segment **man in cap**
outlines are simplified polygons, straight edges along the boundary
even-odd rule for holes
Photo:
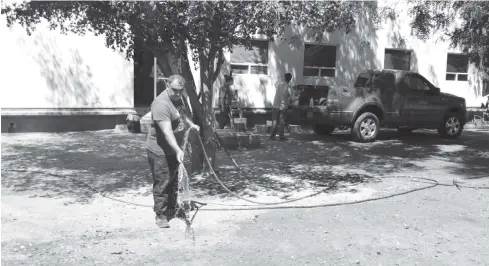
[[[146,144],[148,159],[153,179],[154,212],[156,213],[156,224],[162,228],[168,228],[170,220],[175,217],[184,218],[186,214],[177,202],[178,188],[178,174],[179,164],[183,163],[184,151],[182,150],[185,139],[185,133],[189,126],[195,127],[198,131],[199,127],[191,122],[190,117],[192,117],[188,103],[184,98],[185,88],[185,80],[179,75],[173,75],[169,77],[167,89],[162,92],[152,103],[151,108],[152,123],[147,136]]]
[[[233,92],[231,88],[233,84],[233,77],[231,76],[225,75],[225,81],[224,85],[220,88],[219,93],[219,102],[220,112],[219,127],[220,129],[224,129],[226,125],[232,126],[233,121],[231,120],[233,119],[231,110],[231,106],[233,98]]]
[[[270,140],[275,140],[276,135],[278,130],[279,140],[287,140],[284,134],[285,128],[285,112],[288,110],[289,102],[293,96],[293,92],[289,82],[292,80],[292,74],[287,72],[284,76],[284,81],[278,82],[276,85],[276,91],[274,99],[273,108],[273,127],[270,136]]]

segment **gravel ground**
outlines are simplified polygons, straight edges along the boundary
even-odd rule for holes
[[[465,186],[489,186],[489,178],[480,177],[489,173],[489,132],[465,132],[461,138],[451,141],[439,139],[433,132],[423,131],[402,138],[392,131],[383,132],[376,143],[358,144],[341,132],[329,137],[320,137],[307,134],[293,135],[288,143],[264,141],[264,149],[232,152],[243,171],[237,171],[221,151],[218,155],[220,177],[231,190],[253,200],[269,202],[291,199],[322,190],[326,193],[290,204],[302,206],[326,203],[341,203],[389,195],[428,185],[408,178],[387,178],[396,175],[415,176],[433,179],[445,185],[378,201],[324,208],[302,208],[273,210],[221,211],[202,210],[197,215],[193,227],[195,240],[185,236],[186,226],[181,220],[172,220],[170,229],[156,229],[151,208],[122,203],[106,197],[150,206],[152,202],[149,170],[142,145],[144,136],[111,131],[52,134],[42,133],[2,135],[2,261],[3,265],[297,265],[489,265],[489,190],[450,187],[454,180]],[[194,176],[191,185],[195,199],[209,203],[208,207],[228,207],[210,204],[246,204],[226,193],[211,177]],[[87,190],[86,183],[98,191]]]

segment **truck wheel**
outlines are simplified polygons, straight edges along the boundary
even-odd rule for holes
[[[439,126],[438,130],[438,134],[443,138],[457,138],[461,134],[463,130],[463,126],[461,122],[460,117],[458,114],[454,113],[450,113],[445,116],[443,120],[443,123]]]
[[[335,127],[331,125],[323,124],[318,124],[314,126],[314,130],[316,134],[321,135],[330,135],[335,129]]]
[[[380,124],[378,117],[374,114],[369,112],[365,112],[358,117],[355,122],[352,128],[352,137],[354,141],[361,142],[372,142],[376,139],[379,132]]]

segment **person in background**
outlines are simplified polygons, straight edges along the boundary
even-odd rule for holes
[[[279,136],[279,140],[285,141],[287,139],[284,134],[285,128],[285,113],[288,108],[289,102],[293,96],[293,92],[290,83],[292,79],[292,74],[287,72],[284,76],[284,81],[278,82],[276,85],[276,91],[274,99],[272,116],[273,122],[273,126],[270,137],[271,140],[275,140],[277,132]]]
[[[219,93],[219,104],[220,112],[219,127],[220,129],[224,129],[226,125],[232,126],[232,121],[231,104],[234,96],[231,87],[233,84],[233,77],[226,75],[225,76],[225,81],[224,85],[220,88]]]
[[[183,163],[184,151],[182,150],[186,131],[189,127],[193,127],[199,130],[199,127],[191,122],[190,117],[192,117],[187,101],[183,100],[185,89],[185,80],[179,75],[171,75],[168,80],[168,87],[151,103],[151,115],[152,123],[147,135],[146,145],[148,160],[153,179],[153,187],[154,209],[156,216],[156,225],[162,228],[169,228],[169,221],[175,217],[182,218],[186,218],[185,211],[177,204],[178,188],[178,174],[179,164]]]

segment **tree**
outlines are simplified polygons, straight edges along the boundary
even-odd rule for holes
[[[435,31],[445,31],[447,36],[450,40],[452,47],[460,47],[464,53],[468,55],[470,60],[474,65],[489,75],[489,38],[488,34],[489,28],[489,2],[485,1],[412,1],[413,5],[409,12],[414,16],[411,24],[414,35],[422,39],[432,36]],[[459,25],[453,23],[456,19],[461,19]]]
[[[376,7],[375,2],[315,1],[209,1],[202,2],[194,1],[140,1],[136,2],[122,1],[66,1],[43,2],[31,1],[4,7],[1,12],[6,14],[8,26],[16,22],[21,24],[29,35],[42,18],[48,20],[52,29],[57,28],[64,32],[73,32],[77,34],[83,34],[88,31],[105,36],[107,46],[126,53],[127,58],[133,57],[135,46],[140,46],[159,58],[159,66],[166,76],[173,74],[170,66],[171,62],[163,59],[173,57],[179,62],[179,73],[189,82],[188,95],[193,109],[197,115],[196,121],[202,128],[201,133],[208,152],[214,159],[215,146],[212,140],[215,117],[212,104],[213,100],[213,85],[218,77],[224,60],[223,49],[232,50],[234,45],[243,45],[250,50],[252,37],[259,33],[270,40],[282,37],[287,26],[292,25],[309,27],[319,40],[325,31],[330,32],[343,27],[348,32],[355,24],[355,17],[358,11],[366,7]],[[200,71],[200,94],[195,88],[190,67],[198,67]],[[187,58],[189,53],[194,64]]]

